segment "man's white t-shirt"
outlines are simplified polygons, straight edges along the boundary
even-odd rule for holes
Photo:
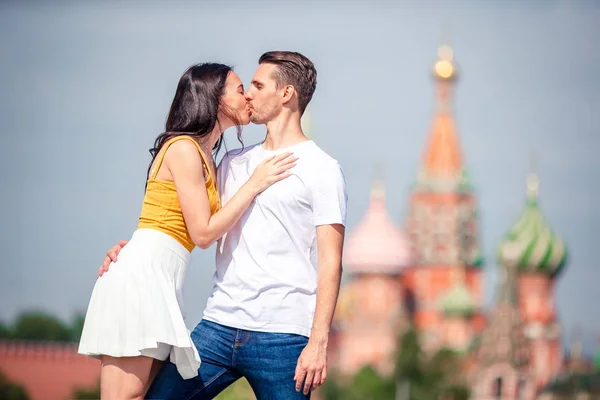
[[[241,329],[268,332],[297,334],[309,337],[315,309],[318,269],[316,226],[328,224],[345,224],[347,199],[344,176],[338,162],[323,151],[314,142],[309,140],[284,149],[273,151],[265,150],[260,143],[242,150],[232,150],[225,155],[220,165],[217,178],[222,204],[226,203],[250,177],[257,165],[270,156],[288,151],[293,152],[298,159],[290,177],[276,183],[257,196],[237,223],[217,242],[216,271],[213,277],[213,290],[204,312],[204,318],[223,325]]]

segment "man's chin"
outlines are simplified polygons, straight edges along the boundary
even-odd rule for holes
[[[257,125],[261,125],[265,124],[265,121],[262,120],[253,116],[250,117],[250,122]]]

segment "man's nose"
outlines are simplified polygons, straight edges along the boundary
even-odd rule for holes
[[[244,96],[246,100],[247,101],[253,100],[251,99],[253,98],[250,92],[250,89],[248,89],[244,94]]]

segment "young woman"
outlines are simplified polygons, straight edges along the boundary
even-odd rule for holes
[[[158,136],[151,152],[153,159],[149,166],[144,199],[137,229],[112,268],[96,282],[88,308],[78,353],[101,358],[101,392],[103,398],[116,399],[142,398],[163,361],[169,357],[185,380],[196,376],[201,360],[191,340],[182,315],[182,288],[193,247],[208,248],[234,225],[251,203],[255,196],[274,183],[288,177],[296,159],[289,152],[269,159],[259,165],[251,177],[225,206],[221,208],[212,153],[221,147],[223,130],[237,125],[239,139],[242,125],[249,124],[249,109],[246,103],[242,82],[229,66],[220,64],[208,63],[190,67],[180,79],[167,120],[165,132]]]

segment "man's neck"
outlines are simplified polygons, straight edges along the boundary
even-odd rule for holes
[[[273,121],[269,121],[266,125],[267,129],[267,134],[262,146],[266,150],[277,150],[289,147],[308,140],[302,131],[300,121],[296,114],[288,117],[281,116]]]

